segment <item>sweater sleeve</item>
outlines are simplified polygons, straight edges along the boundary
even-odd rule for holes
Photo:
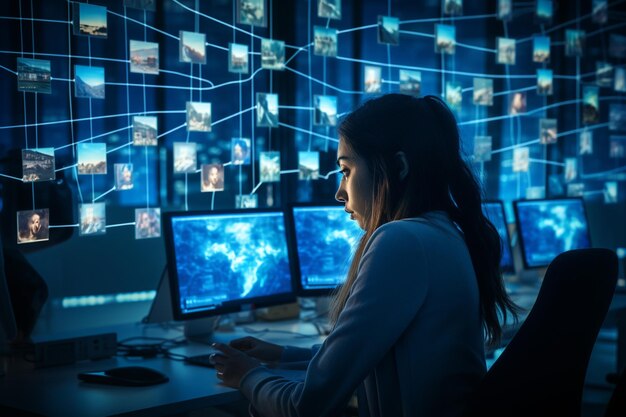
[[[311,359],[317,352],[320,348],[321,345],[317,344],[309,348],[305,348],[290,346],[285,346],[280,359],[280,362],[296,362],[307,361]]]
[[[355,389],[375,367],[391,348],[415,316],[423,303],[428,289],[427,279],[428,267],[424,247],[415,234],[398,221],[381,226],[370,238],[359,266],[359,270],[350,295],[334,329],[311,360],[304,381],[295,381],[275,375],[263,368],[256,368],[245,375],[240,384],[241,391],[251,402],[252,406],[263,416],[332,416],[342,412]]]

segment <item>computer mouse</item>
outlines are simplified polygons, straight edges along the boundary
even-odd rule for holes
[[[87,382],[113,385],[132,386],[146,386],[169,382],[169,377],[161,372],[151,368],[140,366],[123,366],[102,371],[86,372],[77,374],[78,379]]]

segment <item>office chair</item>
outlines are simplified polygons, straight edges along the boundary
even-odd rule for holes
[[[582,249],[565,252],[556,257],[549,266],[534,305],[525,321],[502,354],[489,370],[471,399],[466,416],[526,417],[531,416],[580,416],[583,386],[590,355],[600,328],[606,315],[614,293],[617,277],[617,258],[615,253],[607,249]]]

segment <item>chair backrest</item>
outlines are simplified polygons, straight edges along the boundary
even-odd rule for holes
[[[617,277],[617,257],[613,251],[606,249],[583,249],[565,252],[556,257],[549,266],[535,303],[525,321],[502,354],[489,370],[472,399],[468,416],[580,416],[583,389],[587,366],[597,335],[606,315],[614,293]]]

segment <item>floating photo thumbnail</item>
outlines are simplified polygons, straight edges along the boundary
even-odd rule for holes
[[[285,45],[284,41],[280,41],[268,39],[262,39],[261,46],[261,62],[262,68],[274,70],[284,70],[285,54]]]
[[[584,53],[585,42],[586,38],[586,32],[582,30],[566,30],[566,36],[565,55],[571,57],[576,57],[574,56],[582,57]]]
[[[535,36],[533,39],[533,62],[540,63],[544,63],[549,62],[550,58],[550,37],[546,36]]]
[[[318,95],[314,95],[314,124],[322,126],[337,126],[337,96]]]
[[[499,20],[506,21],[510,21],[512,18],[512,0],[498,0],[497,7],[497,17]]]
[[[442,11],[444,15],[453,16],[461,16],[463,13],[463,0],[442,0]]]
[[[372,66],[366,65],[364,68],[364,93],[380,93],[382,88],[381,67],[376,66]]]
[[[626,36],[612,33],[609,39],[609,56],[620,59],[621,58],[626,58]]]
[[[209,132],[211,131],[212,111],[210,102],[186,102],[186,115],[187,131]]]
[[[77,143],[77,166],[78,174],[86,175],[89,174],[107,174],[107,165],[106,160],[107,156],[106,151],[106,143]]]
[[[619,68],[615,68],[614,77],[614,90],[617,92],[626,92],[626,68],[622,67],[617,67]]]
[[[201,192],[218,192],[224,190],[224,168],[223,164],[206,164],[201,166],[201,175],[202,179],[201,184]]]
[[[419,71],[400,69],[399,72],[399,89],[400,93],[416,96],[419,96],[421,91],[421,72]]]
[[[450,109],[457,113],[461,111],[462,99],[462,87],[460,83],[456,82],[448,81],[445,85],[445,99]]]
[[[17,81],[18,91],[51,94],[51,65],[49,60],[44,60],[24,58],[17,58]]]
[[[134,185],[133,178],[133,163],[115,163],[114,166],[115,176],[116,190],[120,191],[133,189]]]
[[[493,79],[473,78],[473,103],[476,105],[489,106],[493,105]]]
[[[298,180],[317,180],[319,177],[319,152],[298,152],[298,157],[299,173]]]
[[[277,94],[263,93],[257,93],[256,98],[257,99],[256,112],[257,115],[256,122],[257,127],[278,127],[279,123],[279,113],[278,96]]]
[[[379,43],[383,44],[398,45],[399,43],[399,20],[397,17],[383,16],[378,15],[378,34],[377,38]]]
[[[497,40],[497,62],[501,64],[510,65],[514,65],[516,61],[516,43],[515,39],[498,37]]]
[[[249,64],[248,53],[249,49],[247,45],[233,43],[229,43],[229,72],[247,74],[249,71]]]
[[[609,130],[618,130],[622,131],[626,130],[626,105],[622,104],[611,104],[609,108]]]
[[[604,187],[603,191],[604,201],[605,204],[614,204],[618,202],[618,183],[615,181],[604,182]]]
[[[239,24],[248,24],[254,26],[265,27],[267,26],[266,7],[265,0],[235,0],[237,3],[237,20]]]
[[[55,163],[54,148],[46,148],[24,149],[22,151],[22,181],[27,182],[31,182],[55,180]]]
[[[49,240],[49,209],[36,209],[38,210],[17,211],[17,242],[18,244]]]
[[[75,78],[74,82],[75,88],[75,97],[80,97],[101,99],[105,99],[105,73],[103,67],[94,67],[78,65],[75,65]]]
[[[583,124],[587,124],[596,123],[599,121],[599,87],[591,86],[583,86],[583,110],[582,114],[583,120],[582,119]]]
[[[525,92],[516,92],[509,95],[509,115],[518,115],[524,113],[526,113],[527,109],[527,101]]]
[[[513,149],[513,155],[512,172],[528,172],[530,163],[530,147],[519,147]]]
[[[92,204],[79,204],[79,211],[80,216],[79,233],[80,236],[93,235],[102,235],[106,233],[106,210],[105,203],[94,203]]]
[[[236,195],[235,202],[235,206],[240,209],[257,208],[258,206],[258,198],[256,194],[251,195],[246,194],[242,195]]]
[[[592,0],[592,22],[600,24],[605,24],[608,20],[608,4],[607,0]]]
[[[231,160],[232,164],[237,165],[249,165],[250,163],[251,140],[247,138],[232,138],[231,143]]]
[[[319,26],[314,26],[314,54],[320,56],[337,57],[337,44],[338,40],[337,35],[337,29],[323,27]]]
[[[602,61],[598,61],[596,64],[596,84],[600,87],[605,87],[609,88],[613,87],[614,81],[613,83],[613,78],[614,70],[613,65],[607,62]]]
[[[535,15],[535,19],[538,24],[550,24],[552,20],[553,16],[553,4],[552,0],[536,0]]]
[[[593,154],[593,131],[587,130],[581,132],[579,136],[579,140],[578,145],[579,155],[589,155]]]
[[[474,162],[486,162],[491,160],[492,144],[492,136],[476,136],[474,139]]]
[[[578,177],[578,173],[577,160],[576,158],[565,158],[564,161],[565,165],[564,172],[564,181],[566,182],[570,182],[574,180]]]
[[[157,146],[158,139],[157,138],[157,117],[153,116],[133,116],[133,146]]]
[[[439,24],[434,25],[436,29],[435,44],[435,53],[455,54],[456,36],[455,37],[456,30],[455,26],[449,25]]]
[[[159,43],[147,42],[135,40],[130,40],[130,72],[148,74],[159,74]]]
[[[269,152],[260,152],[260,180],[263,182],[280,182],[280,171],[281,167],[280,162],[280,152],[273,151]]]
[[[161,236],[161,228],[160,219],[161,213],[160,208],[142,208],[140,209],[135,209],[135,238],[137,239],[156,238]]]
[[[584,194],[584,183],[569,183],[571,184],[567,184],[567,196],[570,197],[582,197]]]
[[[553,71],[550,69],[537,69],[537,94],[540,95],[548,96],[553,94]]]
[[[609,157],[617,159],[626,157],[626,136],[610,136],[609,147]]]
[[[543,118],[539,120],[539,136],[541,144],[553,144],[557,142],[558,135],[557,134],[557,119],[549,118]]]
[[[74,3],[74,12],[73,29],[74,35],[84,35],[102,38],[107,38],[107,8],[102,6],[98,6],[86,3]]]
[[[179,33],[180,40],[179,47],[179,58],[180,62],[202,64],[206,64],[206,49],[205,34],[201,33],[181,31]]]
[[[530,200],[535,199],[544,199],[545,197],[545,187],[543,186],[534,186],[530,187],[526,188],[525,196],[526,194],[526,199]]]
[[[192,142],[174,142],[173,147],[173,173],[196,173],[197,159],[196,143]]]
[[[322,18],[326,18],[338,20],[342,18],[342,0],[317,0],[317,13],[318,17]]]

